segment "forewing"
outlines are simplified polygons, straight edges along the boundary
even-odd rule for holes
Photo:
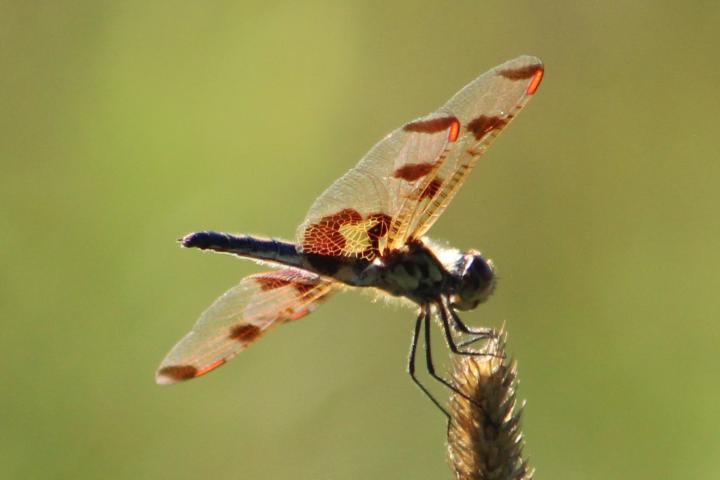
[[[516,115],[538,88],[543,72],[542,62],[536,57],[522,56],[494,68],[471,82],[436,112],[411,122],[391,133],[371,149],[359,164],[339,179],[316,200],[298,231],[297,242],[302,252],[325,255],[360,258],[371,260],[389,250],[401,248],[411,237],[418,238],[429,229],[457,192],[481,155],[499,133]]]
[[[214,302],[200,317],[192,329],[167,355],[156,372],[156,382],[160,384],[171,384],[201,376],[224,364],[272,328],[280,324],[299,319],[314,310],[321,301],[337,288],[336,284],[309,272],[289,268],[248,276]]]
[[[461,90],[440,109],[439,113],[456,117],[461,123],[460,136],[453,144],[440,168],[433,172],[433,177],[415,208],[408,233],[416,239],[425,234],[449,203],[467,178],[480,157],[489,147],[498,134],[509,124],[532,97],[541,82],[544,70],[542,62],[537,57],[521,56],[496,67],[483,74]],[[397,242],[404,243],[408,238],[397,238]]]
[[[403,213],[413,211],[408,206],[417,204],[417,198],[425,189],[433,171],[441,166],[443,157],[457,137],[460,124],[452,114],[432,114],[407,124],[391,133],[373,147],[367,155],[352,169],[335,182],[316,200],[298,230],[297,243],[304,253],[372,260],[385,250],[396,232],[405,230],[409,220]]]

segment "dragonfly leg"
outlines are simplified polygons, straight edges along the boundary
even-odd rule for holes
[[[436,373],[432,357],[431,340],[431,313],[429,307],[425,313],[423,321],[424,323],[424,337],[425,343],[427,368],[430,375],[437,381],[453,392],[475,405],[482,410],[484,408],[458,389],[457,387],[447,380]]]
[[[428,306],[423,306],[416,320],[410,350],[408,366],[408,372],[413,381],[432,402],[449,420],[449,414],[447,411],[425,386],[420,382],[416,375],[416,369],[415,362],[418,342],[421,327],[427,315]]]
[[[459,348],[465,346],[480,340],[495,337],[486,330],[478,330],[477,336],[466,341],[458,345],[453,337],[450,322],[450,317],[452,317],[452,313],[448,316],[448,309],[441,301],[437,305],[438,313],[441,320],[443,329],[447,343],[452,353],[460,355],[481,356],[492,356],[492,354],[470,350],[463,349]]]

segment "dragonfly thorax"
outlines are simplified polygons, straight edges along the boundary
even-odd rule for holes
[[[487,260],[478,252],[473,250],[463,253],[456,250],[443,248],[431,243],[415,240],[402,249],[393,251],[381,259],[377,259],[366,267],[353,281],[340,280],[355,286],[370,286],[378,288],[396,296],[405,297],[421,305],[438,302],[444,297],[453,306],[459,310],[471,310],[487,299],[494,289],[495,283],[494,269],[491,261]]]
[[[375,270],[370,276],[375,277],[374,286],[383,290],[393,295],[406,297],[419,304],[424,304],[437,301],[442,296],[447,294],[453,282],[450,273],[429,248],[420,241],[413,241],[401,250],[393,251],[379,262],[373,264],[370,270]]]

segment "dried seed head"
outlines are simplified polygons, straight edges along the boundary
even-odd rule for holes
[[[487,356],[455,355],[453,379],[458,390],[470,398],[472,402],[457,394],[452,394],[450,400],[450,412],[451,418],[448,430],[448,454],[450,463],[456,478],[460,480],[531,480],[534,472],[522,456],[523,438],[520,426],[521,408],[516,408],[517,364],[504,358],[506,335],[503,331],[498,338],[489,341],[482,350]]]

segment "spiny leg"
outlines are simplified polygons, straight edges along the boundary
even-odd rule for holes
[[[448,303],[445,310],[448,311],[452,320],[454,328],[464,334],[472,335],[472,337],[457,344],[458,348],[462,348],[482,340],[485,340],[491,338],[497,338],[498,334],[493,328],[486,328],[474,329],[469,327],[462,321],[452,305]]]
[[[471,331],[478,332],[476,336],[470,338],[457,344],[453,352],[461,355],[484,356],[489,356],[497,358],[505,358],[504,354],[491,353],[465,350],[460,350],[466,347],[481,340],[494,339],[498,338],[498,333],[493,329],[489,329],[473,330]],[[453,341],[451,333],[446,322],[447,315],[443,320],[443,324],[450,348],[453,350]],[[460,320],[455,311],[449,306],[446,310],[450,312],[451,318],[458,321]],[[441,309],[441,320],[443,317]]]
[[[485,356],[489,355],[488,353],[464,350],[459,349],[452,335],[452,331],[450,325],[447,311],[441,301],[436,304],[447,343],[452,353],[461,355],[480,356]],[[475,339],[471,340],[475,342]]]
[[[463,348],[471,345],[477,342],[483,340],[485,340],[489,337],[480,336],[476,336],[478,337],[473,337],[463,341],[457,344],[458,348]]]
[[[449,311],[454,325],[457,330],[465,334],[477,335],[484,338],[493,338],[497,336],[497,334],[495,330],[491,328],[483,328],[475,329],[467,326],[462,320],[457,313],[452,305],[448,303],[446,307],[447,311]]]
[[[450,417],[448,412],[430,392],[418,379],[415,374],[415,361],[420,329],[423,322],[427,315],[426,312],[427,307],[422,307],[415,323],[414,333],[412,338],[408,366],[408,371],[413,381],[442,413],[449,419]]]

